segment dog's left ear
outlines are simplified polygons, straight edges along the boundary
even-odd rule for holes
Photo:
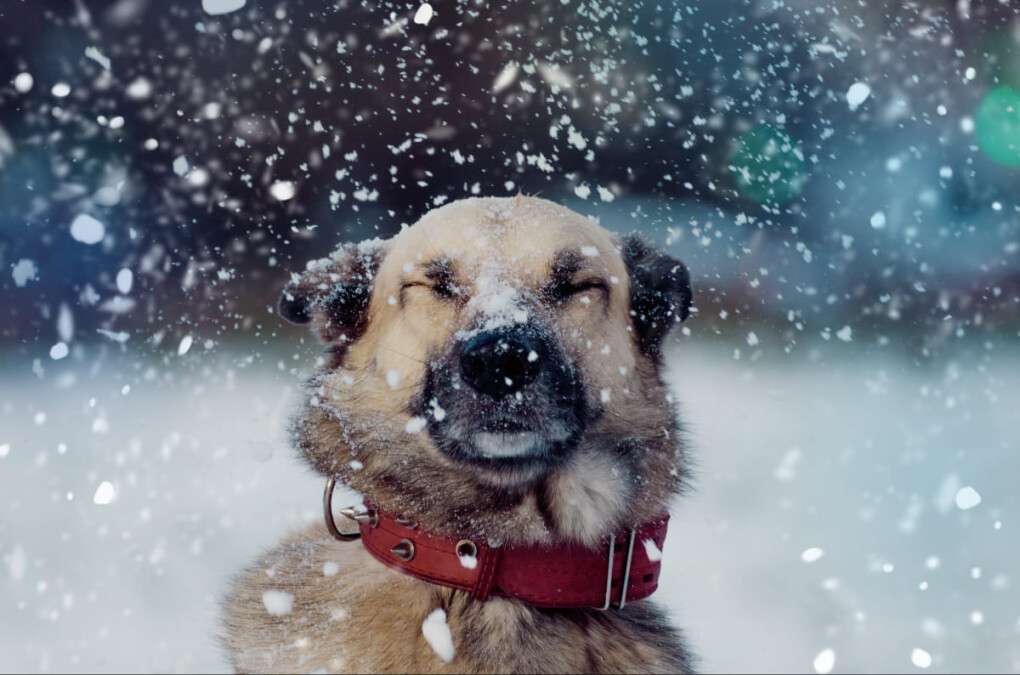
[[[313,331],[326,343],[353,342],[364,331],[376,272],[384,253],[382,246],[370,244],[344,244],[327,258],[310,262],[303,273],[294,275],[283,291],[278,304],[281,317],[295,324],[312,324]]]
[[[648,354],[658,355],[662,341],[674,325],[686,319],[689,315],[693,297],[689,273],[683,263],[653,248],[640,235],[630,234],[621,240],[621,252],[630,276],[630,313],[641,350]]]

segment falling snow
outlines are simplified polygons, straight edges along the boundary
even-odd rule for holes
[[[276,181],[270,186],[269,191],[273,199],[283,202],[293,199],[296,194],[296,185],[290,181]]]
[[[33,261],[29,259],[20,259],[12,268],[12,278],[17,288],[21,288],[25,286],[31,281],[36,279],[38,274],[38,269]]]
[[[179,156],[174,159],[172,166],[173,172],[177,175],[183,177],[189,173],[190,168],[190,164],[187,158],[183,156]]]
[[[69,353],[69,348],[67,344],[63,342],[58,342],[49,350],[50,358],[56,361],[65,358]]]
[[[294,602],[294,597],[291,593],[278,590],[268,590],[262,593],[262,602],[266,612],[273,616],[283,616],[292,613]]]
[[[33,87],[34,83],[34,79],[31,73],[23,72],[14,77],[13,83],[16,90],[20,93],[28,93]]]
[[[816,562],[824,556],[824,552],[821,548],[813,547],[804,550],[801,555],[801,560],[808,564]]]
[[[290,275],[341,243],[394,236],[432,207],[470,196],[534,194],[565,204],[609,229],[615,237],[575,243],[587,269],[571,281],[603,280],[609,293],[585,292],[562,306],[575,321],[563,333],[572,361],[598,364],[581,378],[605,423],[642,394],[629,385],[647,363],[628,351],[639,319],[671,324],[677,315],[629,316],[635,276],[662,280],[651,260],[619,261],[620,236],[633,231],[687,266],[694,290],[692,314],[663,344],[664,379],[692,458],[687,493],[673,505],[669,546],[643,539],[640,551],[664,564],[656,599],[690,635],[706,671],[1015,671],[1018,600],[1015,477],[1020,449],[1012,429],[1020,364],[1020,201],[1017,196],[1020,8],[1014,3],[779,2],[551,3],[342,3],[223,0],[83,2],[32,0],[1,9],[0,149],[0,508],[7,516],[0,534],[0,651],[9,670],[223,671],[229,667],[208,637],[218,629],[206,598],[222,598],[226,578],[314,514],[322,487],[295,458],[287,423],[313,369],[346,349],[279,320],[278,292]],[[430,305],[428,322],[400,320],[397,350],[450,321],[464,340],[478,332],[541,323],[559,311],[537,276],[522,290],[489,270],[461,279],[464,296]],[[458,415],[422,395],[391,429],[401,453]],[[379,362],[373,390],[387,402],[417,393],[418,354]],[[441,609],[422,624],[424,658],[454,659],[453,640]],[[550,264],[541,242],[529,242],[525,257],[502,261],[511,271]],[[289,593],[274,589],[263,609],[276,616],[299,611]],[[628,334],[617,341],[584,326],[595,315],[598,328],[626,315]],[[345,579],[340,559],[309,566],[322,584]],[[336,468],[362,478],[377,468],[367,453]],[[380,310],[406,317],[398,289],[387,287]],[[330,606],[322,616],[356,626],[355,607]],[[324,282],[335,301],[348,290],[338,277]]]
[[[202,7],[205,12],[211,15],[221,15],[231,13],[243,8],[246,4],[246,0],[202,0]]]
[[[933,661],[930,653],[923,649],[919,648],[914,648],[911,653],[911,661],[914,666],[920,669],[926,669],[930,667]]]
[[[108,481],[103,481],[96,487],[93,497],[93,502],[94,504],[103,506],[111,504],[117,497],[116,489],[112,483]]]
[[[458,558],[460,565],[467,569],[472,570],[477,569],[478,561],[476,556],[464,553],[458,553]]]
[[[826,648],[817,654],[813,661],[813,670],[820,675],[826,675],[832,672],[836,661],[835,651],[830,648]]]
[[[95,45],[86,47],[85,51],[85,55],[97,63],[105,70],[111,70],[111,60],[101,52]]]
[[[959,509],[964,511],[972,509],[979,505],[982,500],[981,496],[972,486],[965,486],[956,493],[955,500],[956,505]]]
[[[445,611],[441,609],[435,609],[427,616],[422,625],[422,633],[427,643],[438,658],[445,663],[453,662],[455,652],[452,635],[446,621],[447,617]]]
[[[427,421],[424,417],[413,417],[406,423],[405,430],[407,434],[416,434],[420,432],[425,428]]]
[[[92,216],[85,214],[79,214],[72,222],[70,228],[70,234],[75,240],[87,245],[93,245],[102,241],[105,235],[105,228],[104,224]]]
[[[120,293],[125,294],[130,293],[133,285],[133,272],[129,269],[122,269],[117,273],[116,280],[116,285]]]
[[[871,95],[871,89],[868,84],[861,82],[856,82],[850,87],[846,93],[846,100],[848,105],[851,110],[855,110],[863,104]]]
[[[655,562],[661,561],[662,557],[662,551],[654,540],[650,539],[644,539],[642,542],[648,561]]]
[[[420,25],[428,25],[434,15],[434,11],[430,3],[424,2],[417,10],[413,18],[413,23]]]

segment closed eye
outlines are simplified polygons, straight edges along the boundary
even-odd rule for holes
[[[418,281],[404,282],[400,288],[401,296],[408,289],[416,287],[424,288],[429,290],[435,295],[443,299],[451,299],[460,293],[456,289],[445,283],[429,283]]]
[[[589,291],[596,290],[602,292],[604,296],[608,298],[609,290],[607,283],[601,279],[588,279],[578,282],[557,284],[550,288],[552,299],[562,302],[572,297]]]

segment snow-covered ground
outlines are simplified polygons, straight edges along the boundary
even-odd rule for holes
[[[930,653],[933,671],[1020,671],[1020,540],[1013,531],[1020,525],[1018,434],[1020,350],[982,362],[983,344],[927,365],[837,342],[820,345],[817,357],[736,358],[731,349],[680,344],[670,356],[671,381],[681,402],[698,463],[697,491],[676,504],[659,599],[670,607],[710,671],[812,671],[834,656],[835,671],[910,671]],[[309,363],[282,352],[252,358],[243,346],[159,361],[108,355],[99,365],[73,356],[47,365],[44,379],[8,361],[0,381],[0,671],[222,671],[228,666],[216,643],[217,605],[229,576],[292,526],[319,518],[320,481],[295,460],[282,431],[299,382],[291,370]]]

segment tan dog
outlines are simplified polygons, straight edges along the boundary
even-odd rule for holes
[[[307,399],[292,427],[303,456],[322,474],[335,477],[390,513],[406,514],[430,532],[509,545],[578,543],[595,548],[611,534],[662,514],[685,479],[684,454],[673,405],[660,376],[659,346],[670,328],[688,314],[692,294],[686,268],[632,237],[620,240],[594,222],[546,200],[520,198],[463,200],[437,208],[390,240],[342,248],[292,280],[281,302],[281,313],[293,322],[311,323],[331,354],[307,388]],[[359,543],[335,542],[321,525],[289,539],[263,557],[238,579],[227,601],[225,642],[239,671],[454,672],[688,672],[691,660],[678,634],[649,600],[602,612],[592,609],[547,610],[506,598],[475,599],[470,593],[425,583],[380,565]],[[444,611],[453,651],[443,655],[423,632],[423,623],[437,608]]]

